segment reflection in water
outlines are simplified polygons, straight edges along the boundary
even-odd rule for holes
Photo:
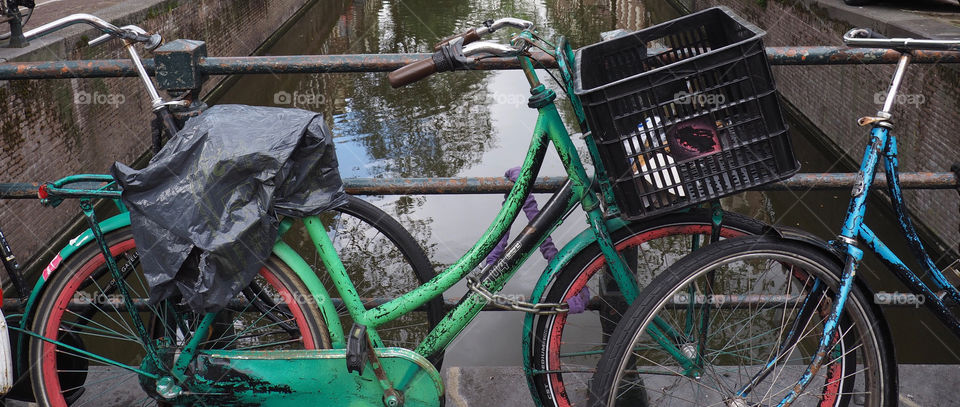
[[[492,176],[521,163],[537,113],[526,107],[528,87],[519,71],[473,71],[439,74],[400,90],[391,90],[384,73],[274,75],[243,76],[215,102],[303,108],[324,113],[334,133],[343,177],[427,177]],[[440,39],[475,26],[486,19],[511,16],[532,20],[547,38],[563,33],[575,48],[597,42],[601,32],[618,28],[635,30],[680,16],[665,1],[583,0],[417,0],[409,1],[335,0],[318,2],[264,53],[268,55],[427,52]],[[397,218],[425,248],[438,270],[457,259],[481,234],[495,214],[503,197],[491,196],[366,197]],[[823,217],[843,214],[844,194],[831,192],[806,194],[749,192],[722,200],[725,207],[764,220],[794,225],[801,221],[827,238],[840,221]],[[448,364],[515,364],[519,358],[519,316],[512,313],[485,313],[466,331],[467,336],[454,343],[455,359],[448,356]],[[650,243],[642,254],[651,276],[687,251],[688,239],[670,239]],[[386,253],[373,251],[364,262],[347,266],[361,285],[390,281],[391,262]],[[534,255],[505,291],[527,294],[545,263]],[[798,156],[804,160],[804,171],[838,170],[828,162],[811,164],[808,159],[822,154],[811,146],[798,146]],[[585,227],[578,213],[553,234],[560,245]],[[573,115],[562,91],[543,73],[540,78],[558,93],[558,108],[574,132]],[[543,175],[564,175],[558,161],[548,153]],[[297,246],[309,261],[315,258],[308,242]],[[377,239],[357,240],[360,250],[376,247]],[[580,140],[575,138],[585,162],[589,160]],[[508,33],[497,33],[494,39],[506,42]],[[463,291],[461,287],[445,294],[455,298]]]
[[[369,309],[371,302],[395,297],[412,290],[422,283],[418,278],[398,247],[376,226],[346,213],[326,212],[320,216],[348,275],[353,283],[357,293]],[[387,346],[415,347],[429,330],[425,313],[411,313],[377,329]],[[299,253],[317,273],[325,287],[333,291],[333,284],[302,223],[298,222],[283,238]],[[344,328],[349,328],[352,323],[345,308],[341,305],[338,309]],[[416,230],[429,232],[425,224]],[[333,297],[340,297],[332,291]]]

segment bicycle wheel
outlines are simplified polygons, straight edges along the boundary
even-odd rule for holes
[[[234,302],[251,305],[222,312],[217,321],[216,337],[204,344],[211,350],[217,347],[270,349],[262,343],[271,338],[246,327],[252,322],[270,328],[284,330],[292,343],[284,344],[278,339],[275,346],[284,349],[329,347],[329,340],[318,309],[309,302],[294,306],[287,304],[290,310],[279,317],[269,317],[277,299],[311,299],[299,279],[279,259],[271,258],[266,269],[251,286],[241,292]],[[432,278],[434,272],[426,256],[407,231],[380,209],[350,195],[345,206],[320,214],[348,270],[365,265],[370,270],[389,270],[389,276],[381,279],[384,284],[394,283],[399,287],[415,286]],[[84,384],[90,383],[99,406],[144,404],[151,402],[148,394],[135,384],[125,386],[121,383],[137,383],[137,375],[122,370],[118,376],[95,381],[87,371],[103,370],[116,373],[114,369],[53,347],[60,356],[59,362],[62,366],[54,368],[56,360],[48,357],[46,370],[33,368],[33,380],[36,394],[44,394],[47,400],[55,399],[63,401],[51,405],[64,405],[68,401],[87,402],[90,397]],[[73,315],[73,326],[82,321],[95,325],[95,330],[78,334],[70,328],[62,334],[67,345],[80,345],[97,354],[112,360],[134,359],[130,363],[137,366],[144,353],[144,346],[127,332],[131,319],[125,312],[119,316],[105,315],[103,321],[90,317]],[[79,299],[91,301],[98,295],[79,287],[65,291],[71,278],[86,266],[98,269],[85,274],[94,276],[97,284],[87,283],[96,291],[108,287],[99,279],[110,279],[98,250],[89,246],[61,266],[50,282],[39,305],[34,327],[37,332],[46,332],[60,326],[49,314],[57,302],[81,293]],[[165,326],[173,326],[178,321],[187,321],[187,332],[199,317],[158,312],[166,308],[151,309],[141,313],[142,319],[161,336]],[[127,231],[123,239],[117,238],[119,231],[108,235],[112,251],[122,267],[126,264],[136,264],[135,246]],[[437,299],[428,303],[427,312],[411,316],[416,322],[404,321],[428,331],[442,316],[442,300]],[[132,295],[146,301],[147,293],[140,271],[134,267],[127,279],[134,281]],[[43,361],[44,349],[52,346],[36,339],[30,351],[35,360]],[[290,328],[298,328],[311,334],[301,334],[304,342],[298,345]],[[302,322],[289,323],[289,313],[303,312]],[[49,391],[45,389],[59,383],[68,383],[59,387],[70,391]],[[308,239],[295,240],[296,245],[309,246],[315,256]],[[98,383],[110,383],[116,385],[105,392]],[[180,344],[189,339],[181,333],[175,333]],[[391,266],[381,268],[373,261],[378,259]],[[114,347],[102,336],[114,337]],[[393,256],[387,262],[381,255]],[[99,399],[112,400],[104,405]],[[114,298],[110,292],[104,298]],[[292,230],[285,237],[295,235]]]
[[[70,405],[122,406],[154,404],[155,383],[135,372],[103,361],[107,360],[140,369],[147,347],[135,327],[136,322],[142,323],[154,340],[153,347],[163,354],[172,355],[189,340],[202,315],[195,314],[169,300],[149,306],[148,287],[139,265],[139,258],[130,228],[126,228],[106,234],[108,245],[125,279],[117,281],[105,266],[105,259],[96,245],[89,245],[68,259],[48,283],[47,292],[38,304],[32,329],[47,338],[54,338],[67,346],[62,346],[34,338],[30,342],[31,374],[35,396],[41,405],[58,407]],[[329,347],[329,337],[319,311],[310,300],[311,296],[294,272],[276,258],[271,257],[250,286],[219,313],[209,338],[201,343],[201,349],[316,349]],[[123,285],[138,308],[140,321],[135,321],[126,310],[118,288]],[[88,351],[90,355],[74,351],[71,347]],[[172,359],[162,362],[168,366]]]
[[[559,273],[541,302],[567,302],[588,292],[590,297],[590,304],[584,313],[540,316],[535,320],[531,353],[534,385],[544,406],[568,406],[585,404],[588,381],[595,369],[609,336],[627,305],[606,272],[605,261],[598,246],[594,244],[578,253]],[[690,211],[634,222],[611,234],[618,251],[634,270],[641,284],[648,282],[674,261],[692,250],[693,236],[698,236],[702,242],[708,242],[712,228],[710,210],[695,209]],[[721,234],[724,238],[761,233],[765,224],[754,219],[732,213],[724,213]]]
[[[816,353],[839,281],[841,266],[837,259],[810,245],[764,236],[752,236],[715,243],[677,262],[650,284],[622,319],[598,367],[591,389],[591,405],[625,405],[638,399],[652,405],[720,405],[743,406],[776,405],[794,387]],[[893,405],[896,392],[895,368],[884,322],[861,287],[854,284],[825,362],[793,404],[797,406]]]
[[[435,276],[435,270],[424,251],[406,228],[395,219],[377,207],[365,201],[352,197],[347,204],[336,211],[320,214],[321,221],[326,227],[347,272],[366,308],[371,308],[378,304],[411,291]],[[443,298],[439,297],[429,300],[422,310],[409,313],[376,329],[386,345],[413,349],[444,316]],[[314,269],[333,297],[338,297],[324,265],[312,244],[305,229],[298,225],[285,235],[285,239]],[[337,306],[345,330],[349,328],[352,322],[343,304]],[[439,368],[442,359],[442,353],[429,358]]]

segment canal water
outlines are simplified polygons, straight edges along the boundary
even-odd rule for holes
[[[212,102],[303,108],[323,113],[334,134],[343,177],[452,177],[497,176],[522,162],[537,114],[526,106],[529,88],[519,71],[472,71],[440,74],[400,90],[391,89],[383,73],[271,75],[249,75],[238,78]],[[598,42],[601,32],[617,28],[635,30],[680,16],[666,1],[489,0],[408,0],[404,1],[325,0],[314,3],[263,55],[329,54],[358,54],[426,52],[440,39],[478,25],[486,19],[511,16],[532,20],[547,37],[563,33],[576,48]],[[439,270],[462,255],[486,229],[502,202],[501,195],[450,195],[446,196],[379,196],[366,198],[399,219],[426,249]],[[846,190],[830,191],[748,192],[724,200],[724,207],[772,222],[804,228],[828,239],[839,229],[849,196]],[[521,314],[489,311],[480,315],[448,349],[446,365],[519,365]],[[957,363],[959,344],[925,309],[885,308],[893,324],[899,360],[910,363]],[[816,146],[822,142],[792,122],[792,135],[803,172],[853,171]],[[867,213],[870,226],[895,248],[904,248],[890,212],[876,205]],[[506,288],[505,293],[528,294],[546,262],[533,256]],[[905,290],[872,258],[861,273],[877,291],[895,292]],[[576,212],[552,236],[561,244],[587,226]],[[548,154],[541,176],[563,176],[560,160]],[[666,261],[678,255],[664,249],[648,256]],[[448,298],[457,298],[466,290],[462,284],[444,294]],[[572,116],[568,106],[560,104],[566,118]],[[514,235],[523,226],[514,224]],[[866,133],[851,136],[866,138]]]

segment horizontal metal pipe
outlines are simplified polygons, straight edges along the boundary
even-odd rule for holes
[[[508,192],[513,184],[502,177],[473,177],[471,178],[348,178],[343,180],[346,192],[356,195],[404,195],[408,194],[425,195],[448,194],[495,194]],[[754,188],[754,190],[816,190],[847,189],[853,186],[856,181],[856,173],[800,173],[786,180]],[[901,174],[901,186],[905,189],[951,189],[960,187],[954,173],[908,172]],[[37,199],[38,183],[0,183],[0,199]],[[557,191],[566,179],[562,177],[542,177],[534,185],[533,192],[546,193]],[[877,174],[875,184],[880,187],[886,184],[885,174]]]
[[[896,64],[901,54],[895,50],[887,49],[855,48],[828,46],[802,46],[798,47],[767,47],[766,51],[768,59],[772,65],[832,65],[855,64]],[[960,52],[946,51],[912,51],[911,63],[929,64],[934,63],[960,63]]]
[[[211,75],[246,74],[314,73],[341,72],[388,72],[417,61],[432,58],[430,53],[412,53],[408,54],[353,54],[331,55],[251,57],[210,57],[202,58],[199,64],[201,72]],[[482,58],[472,65],[472,69],[485,70],[519,69],[517,58]],[[554,68],[558,65],[553,57],[539,50],[532,51],[535,59],[545,67]]]
[[[483,194],[506,193],[514,184],[501,177],[482,177],[480,178],[400,178],[396,179],[374,178],[352,178],[344,180],[346,191],[352,194],[359,195],[429,194]],[[852,187],[856,181],[856,173],[800,173],[786,180],[754,188],[756,190],[784,190],[811,189],[815,190],[834,189],[847,189]],[[927,173],[911,172],[901,174],[901,186],[905,189],[949,189],[958,187],[956,176],[952,173]],[[559,189],[566,178],[550,177],[538,179],[534,186],[534,192],[553,192]],[[885,174],[877,174],[876,185],[880,186],[886,184]]]
[[[227,57],[208,57],[199,59],[198,69],[201,73],[209,75],[303,73],[368,72],[380,72],[391,71],[412,62],[431,57],[426,53],[405,54],[362,54]],[[0,64],[0,80],[31,79],[128,77],[136,76],[136,71],[132,62],[125,59],[106,60],[53,61],[39,62],[16,62]],[[829,46],[805,46],[801,47],[767,47],[766,51],[771,64],[778,65],[892,64],[897,62],[900,53],[893,50],[853,48]],[[937,63],[960,63],[960,52],[942,51],[915,51],[912,63],[928,64]],[[485,58],[472,67],[480,70],[519,69],[516,58]],[[543,67],[556,68],[556,61],[545,53],[537,51],[533,54]],[[152,59],[144,59],[144,65],[148,72],[155,75],[155,65]]]
[[[68,309],[75,312],[89,310],[96,306],[99,312],[126,312],[126,306],[121,296],[115,294],[108,297],[101,298],[89,297],[84,297],[80,299],[73,299],[67,303]],[[26,302],[16,298],[5,298],[2,305],[2,311],[8,315],[23,312]],[[253,313],[257,311],[250,307],[248,300],[234,299],[227,303],[227,309],[238,310],[248,310]],[[373,297],[371,298],[361,298],[362,303],[369,309],[382,305],[394,299],[385,297]],[[139,311],[147,312],[153,310],[146,298],[133,298],[133,305]],[[443,304],[445,309],[449,311],[459,303],[459,298],[444,298]],[[334,307],[342,310],[345,304],[341,298],[335,297],[330,299]],[[489,304],[483,310],[488,311],[494,310],[499,311],[504,309]],[[288,310],[287,304],[279,304],[278,307],[282,310]],[[425,311],[427,307],[424,306],[416,309],[420,311]],[[311,306],[309,299],[303,304]]]
[[[761,295],[718,295],[694,297],[694,303],[699,305],[710,304],[717,308],[732,308],[743,306],[771,308],[782,307],[786,305],[794,306],[804,300],[805,296],[797,295],[779,295],[775,294]],[[104,299],[91,298],[71,300],[68,304],[68,309],[77,312],[87,310],[96,305],[100,311],[105,310],[109,312],[126,312],[126,307],[121,297],[115,295]],[[586,310],[597,311],[603,309],[603,304],[620,303],[623,299],[622,295],[616,293],[603,296],[593,296],[586,305]],[[10,298],[3,301],[2,309],[5,314],[12,314],[22,312],[25,304],[20,299]],[[360,299],[368,309],[387,303],[395,298],[374,297]],[[235,299],[228,303],[227,308],[237,310],[248,310],[255,312],[247,300]],[[688,306],[690,300],[682,295],[677,295],[667,304],[668,308],[676,309]],[[152,311],[147,300],[140,297],[132,300],[139,311]],[[885,307],[916,307],[916,304],[905,301],[890,301]],[[454,308],[460,301],[456,298],[444,298],[444,308],[448,311]],[[343,309],[343,302],[341,298],[334,297],[330,299],[336,309]],[[482,310],[487,311],[505,311],[505,309],[488,303]],[[286,305],[280,304],[280,309],[287,310]],[[426,307],[419,307],[417,311],[425,311]]]
[[[850,189],[857,181],[857,173],[801,173],[783,181],[755,188],[755,190],[785,190],[808,189],[822,190],[831,189]],[[914,172],[900,173],[900,183],[903,189],[951,189],[960,187],[957,178],[954,173]],[[874,184],[877,189],[886,187],[886,176],[882,173],[877,173]]]
[[[472,178],[354,178],[344,179],[344,185],[347,192],[356,195],[390,195],[413,194],[492,194],[508,192],[514,184],[503,177],[476,177]],[[566,177],[545,177],[538,179],[533,188],[533,192],[553,192],[559,189],[565,181]]]
[[[39,199],[38,192],[40,184],[35,182],[33,183],[0,183],[0,198],[5,199]]]
[[[200,58],[197,68],[199,72],[208,75],[255,74],[322,73],[373,72],[387,72],[417,61],[430,58],[432,54],[424,53],[413,53],[409,54],[357,54],[278,56],[214,57]],[[125,77],[137,76],[136,69],[131,61],[124,59],[107,60],[54,61],[40,62],[24,62],[0,64],[0,80]],[[484,70],[519,69],[517,58],[497,58],[483,58],[473,65],[473,69]],[[554,58],[538,50],[534,55],[537,61],[545,67],[553,68],[557,66]],[[152,59],[143,59],[143,65],[150,75],[156,75],[156,67]]]

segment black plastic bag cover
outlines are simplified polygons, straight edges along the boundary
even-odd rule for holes
[[[144,170],[136,170],[116,162],[111,171],[123,188],[122,199],[130,211],[133,232],[153,304],[176,294],[197,313],[220,310],[254,278],[269,255],[277,237],[280,215],[304,216],[317,214],[346,202],[331,134],[320,114],[303,110],[235,105],[218,105],[189,120],[175,138],[169,141]]]

